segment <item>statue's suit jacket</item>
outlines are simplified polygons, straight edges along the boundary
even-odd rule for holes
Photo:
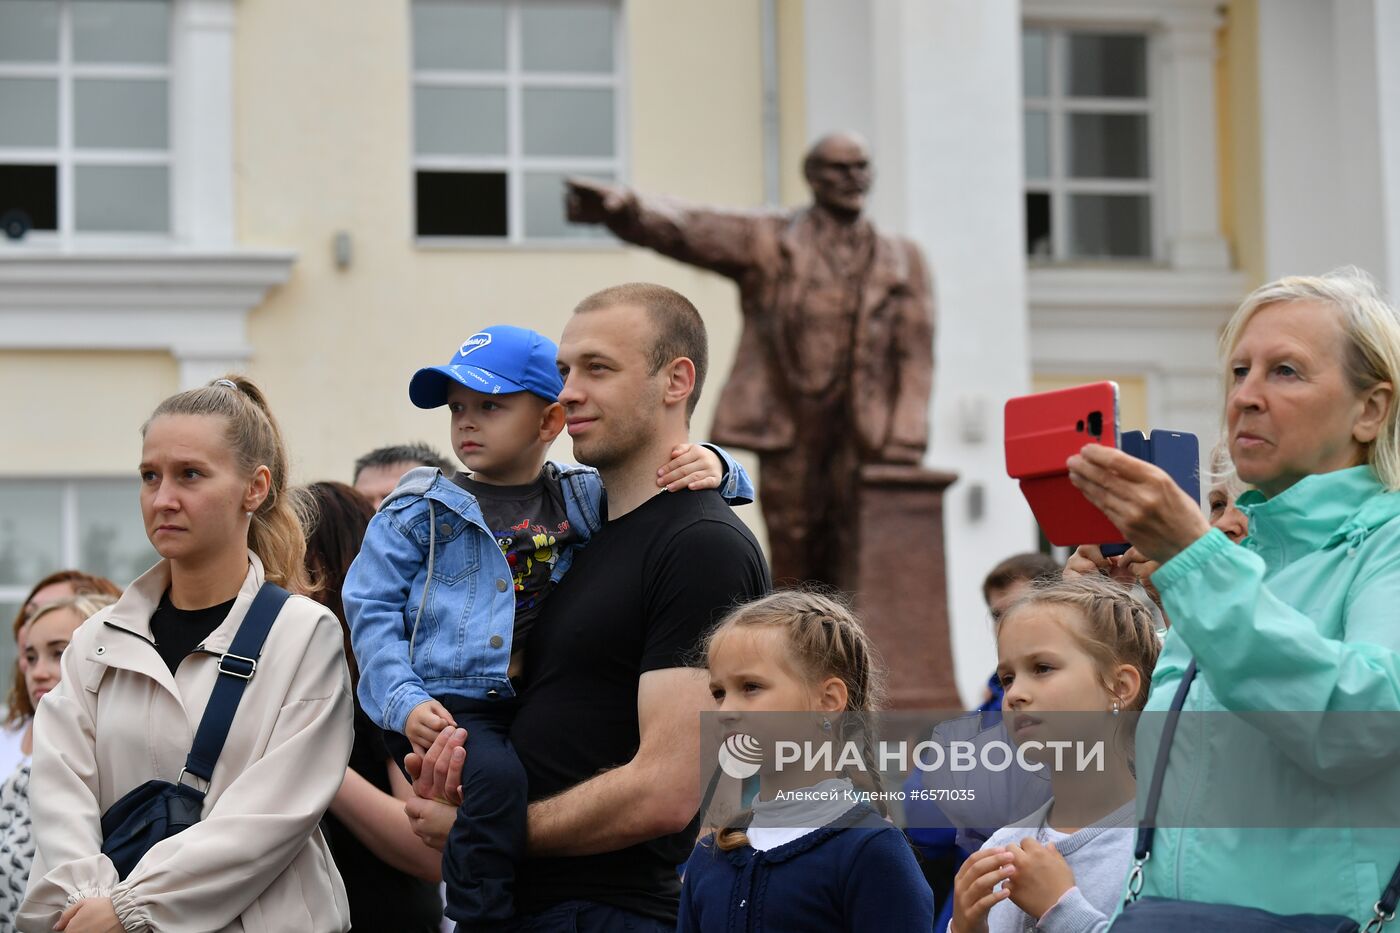
[[[721,396],[711,436],[715,442],[762,452],[785,451],[795,444],[795,427],[786,375],[797,363],[788,356],[784,329],[800,318],[800,303],[812,264],[818,261],[818,225],[808,209],[785,213],[724,211],[702,208],[674,199],[634,196],[627,206],[608,217],[607,224],[620,238],[732,278],[739,286],[744,324],[733,370]],[[932,381],[933,309],[929,276],[918,247],[906,238],[876,234],[872,260],[862,280],[849,391],[862,459],[917,462],[928,442],[928,410]]]

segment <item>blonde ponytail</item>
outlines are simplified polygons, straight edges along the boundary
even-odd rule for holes
[[[302,595],[311,589],[304,563],[306,532],[314,517],[312,502],[303,490],[289,485],[288,459],[282,434],[261,390],[250,380],[240,375],[228,375],[204,386],[181,392],[162,401],[142,428],[143,437],[151,422],[161,415],[203,415],[223,418],[227,425],[226,438],[238,466],[248,477],[260,466],[266,466],[270,474],[269,492],[252,517],[247,544],[263,563],[266,579]]]

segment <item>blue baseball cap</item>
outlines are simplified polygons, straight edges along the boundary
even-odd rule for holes
[[[415,406],[428,409],[445,405],[449,380],[482,394],[506,394],[525,391],[555,403],[564,385],[557,368],[557,346],[553,341],[531,330],[507,325],[496,325],[485,329],[467,338],[446,365],[423,368],[417,371],[410,381],[409,396]]]

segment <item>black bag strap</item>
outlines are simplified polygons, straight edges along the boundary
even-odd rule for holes
[[[1193,658],[1184,673],[1165,719],[1142,821],[1137,831],[1134,861],[1128,884],[1129,901],[1137,899],[1143,885],[1143,865],[1149,859],[1154,836],[1156,818],[1169,754],[1180,715],[1190,687],[1197,674],[1197,662]],[[1374,915],[1364,928],[1364,933],[1378,931],[1395,916],[1400,899],[1400,863],[1396,868],[1374,909]]]
[[[1135,851],[1135,869],[1149,858],[1154,835],[1156,817],[1170,750],[1179,718],[1187,695],[1197,673],[1197,662],[1192,658],[1183,675],[1165,719],[1142,822],[1137,832]],[[1135,870],[1135,875],[1140,878],[1140,870]]]
[[[265,582],[259,590],[240,625],[227,652],[219,657],[217,679],[198,728],[181,777],[187,772],[209,782],[227,737],[245,688],[256,672],[258,659],[273,623],[291,593],[274,583]]]

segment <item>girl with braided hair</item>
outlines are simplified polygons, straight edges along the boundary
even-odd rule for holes
[[[835,598],[810,591],[784,590],[744,605],[726,618],[709,635],[703,649],[721,724],[729,735],[748,734],[767,746],[781,722],[785,732],[810,726],[814,743],[827,741],[836,747],[832,770],[820,773],[796,766],[778,770],[768,754],[759,770],[760,790],[753,806],[698,843],[685,867],[678,930],[699,933],[735,930],[928,931],[933,923],[933,896],[902,833],[867,802],[863,790],[880,790],[869,718],[883,699],[883,672],[871,642],[848,607]],[[841,747],[858,747],[867,783],[858,786],[840,765]]]
[[[1016,933],[1031,929],[1060,933],[1097,933],[1107,930],[1122,893],[1133,855],[1136,785],[1131,762],[1135,715],[1145,705],[1161,643],[1149,607],[1123,585],[1095,574],[1037,585],[1004,612],[997,624],[998,674],[1004,689],[1002,713],[1011,738],[1028,758],[1050,770],[1052,799],[1028,816],[995,832],[963,865],[954,881],[954,910],[948,933]],[[1056,741],[1068,741],[1082,749],[1102,745],[1097,767],[1078,767],[1079,750],[1062,758],[1030,751],[1053,748]]]

